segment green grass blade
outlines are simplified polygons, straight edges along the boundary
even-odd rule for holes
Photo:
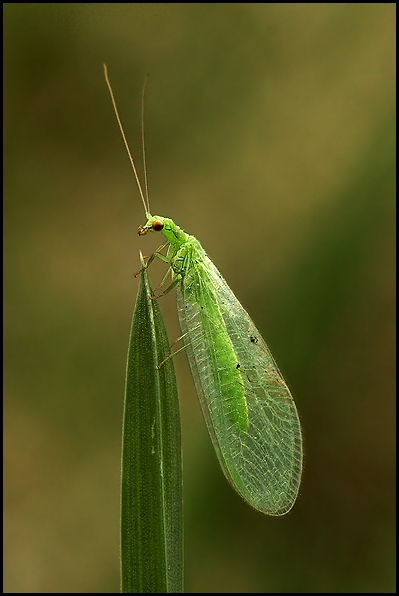
[[[121,512],[121,591],[129,593],[148,592],[183,592],[183,529],[181,439],[179,407],[173,361],[170,357],[158,371],[155,367],[170,354],[168,339],[157,301],[149,299],[153,292],[145,269],[143,270],[133,317],[127,366],[122,445]]]

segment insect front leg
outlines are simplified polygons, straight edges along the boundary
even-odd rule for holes
[[[167,263],[171,263],[170,262],[169,258],[161,253],[160,251],[167,247],[169,244],[169,242],[166,242],[160,246],[148,259],[144,267],[142,267],[139,271],[134,274],[134,277],[136,277],[141,273],[142,273],[144,269],[148,268],[155,258],[158,258],[163,261]]]
[[[187,249],[187,247],[183,245],[175,255],[171,257],[157,254],[161,260],[165,261],[171,265],[165,276],[162,281],[160,287],[161,287],[169,274],[171,269],[175,275],[173,281],[160,295],[151,297],[152,298],[158,298],[167,294],[175,287],[182,282],[184,275],[185,271],[188,269],[190,260],[190,253]]]

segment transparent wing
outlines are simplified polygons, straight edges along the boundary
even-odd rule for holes
[[[188,358],[205,420],[218,458],[225,475],[242,497],[256,509],[271,515],[282,515],[288,512],[295,502],[300,484],[302,465],[302,441],[300,424],[295,404],[288,388],[266,344],[249,316],[214,265],[204,253],[199,261],[186,275],[177,292],[179,320],[187,349]],[[239,369],[241,390],[243,386],[248,410],[248,426],[245,432],[241,431],[228,420],[222,406],[223,387],[218,374],[218,355],[219,351],[214,334],[221,333],[226,330],[237,358],[230,364]]]

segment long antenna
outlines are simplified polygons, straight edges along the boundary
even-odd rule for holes
[[[147,73],[144,83],[142,91],[141,121],[142,141],[143,168],[144,172],[144,177],[145,191],[148,209],[148,212],[150,212],[149,203],[148,178],[147,180],[146,152],[145,151],[145,130],[144,126],[145,120],[144,116],[145,100],[145,93],[149,75]]]
[[[109,81],[107,71],[107,67],[103,63],[105,80],[109,90],[114,110],[117,120],[122,136],[129,158],[131,165],[135,175],[136,180],[140,194],[142,200],[146,215],[149,216],[149,204],[147,207],[144,197],[142,189],[136,169],[124,132],[122,125],[117,108],[113,93],[112,88]],[[148,199],[148,193],[147,196]]]

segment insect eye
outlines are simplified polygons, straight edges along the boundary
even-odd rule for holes
[[[164,225],[161,221],[155,221],[152,226],[155,231],[161,231],[163,229]]]

